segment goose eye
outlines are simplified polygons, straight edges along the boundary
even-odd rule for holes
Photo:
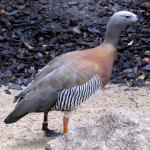
[[[127,19],[131,17],[132,16],[128,15],[124,17],[128,18]]]

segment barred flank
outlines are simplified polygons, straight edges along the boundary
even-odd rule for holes
[[[101,84],[100,79],[96,74],[93,78],[86,83],[80,86],[78,86],[68,89],[63,90],[59,95],[58,97],[58,101],[56,102],[55,106],[52,107],[51,110],[68,111],[73,109],[78,106],[93,94],[100,88],[101,88]]]

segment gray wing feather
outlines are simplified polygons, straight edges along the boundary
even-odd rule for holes
[[[42,89],[29,92],[22,101],[27,101],[28,103],[27,109],[26,107],[25,109],[23,105],[23,109],[28,110],[28,112],[44,112],[49,110],[52,105],[56,102],[58,93],[57,91],[51,88],[45,88],[47,89]]]
[[[8,123],[13,123],[17,121],[21,118],[27,114],[31,112],[48,112],[49,110],[55,103],[57,99],[57,96],[58,92],[57,92],[51,88],[46,88],[48,89],[43,89],[29,92],[24,98],[17,103],[14,110],[8,115],[4,121],[5,123],[10,124]]]
[[[35,77],[33,81],[30,83],[32,84],[30,84],[22,91],[16,96],[15,95],[14,102],[15,102],[22,98],[23,96],[24,98],[24,94],[25,96],[27,92],[28,93],[31,89],[32,91],[32,87],[34,87],[37,83],[38,82],[44,77],[48,74],[50,73],[62,65],[64,61],[63,58],[61,61],[57,61],[57,58],[56,58],[47,65],[40,71],[39,72]]]

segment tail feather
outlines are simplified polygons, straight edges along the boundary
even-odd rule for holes
[[[13,103],[15,103],[20,100],[24,98],[26,94],[24,94],[23,90],[22,92],[18,94],[18,95],[14,97]]]
[[[21,119],[22,117],[26,115],[27,114],[24,114],[20,116],[15,116],[15,113],[13,112],[7,116],[4,121],[6,123],[4,124],[9,124],[14,123]]]
[[[13,103],[15,103],[21,100],[30,92],[31,88],[30,89],[30,84],[16,96],[14,98]]]
[[[23,101],[18,102],[14,110],[5,118],[4,122],[7,124],[15,123],[16,122],[22,118],[24,116],[29,113],[28,110],[29,109],[23,109],[28,107],[26,107],[27,105],[26,106],[27,102],[28,101],[23,100]]]
[[[55,103],[56,103],[57,97],[58,97],[58,93],[55,89],[51,88],[45,88],[47,89],[42,88],[44,89],[36,90],[32,91],[26,94],[22,93],[19,94],[17,99],[17,103],[14,110],[10,113],[4,121],[7,124],[13,123],[17,121],[27,114],[33,112],[42,112],[49,111],[50,107]]]
[[[24,98],[20,95],[18,95],[14,97],[13,103],[15,103]]]

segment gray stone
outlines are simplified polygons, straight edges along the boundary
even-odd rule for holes
[[[81,150],[92,150],[90,149],[99,150],[120,150],[118,149],[125,150],[150,150],[150,119],[144,118],[137,114],[129,110],[123,109],[115,109],[106,115],[95,121],[91,120],[75,128],[66,135],[64,136],[59,137],[50,141],[46,146],[46,150],[70,150],[74,149]]]
[[[68,0],[68,4],[73,6],[78,5],[79,1],[77,0]]]
[[[150,62],[148,65],[144,66],[143,70],[148,71],[150,71]]]
[[[150,51],[145,51],[144,54],[145,56],[150,57]]]

